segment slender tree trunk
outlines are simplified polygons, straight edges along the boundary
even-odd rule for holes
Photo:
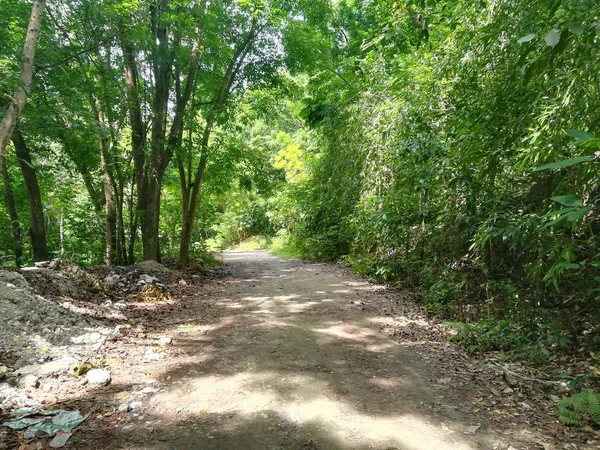
[[[116,264],[118,259],[117,254],[117,211],[113,176],[111,172],[112,167],[109,167],[111,160],[109,150],[109,144],[106,132],[109,126],[105,120],[104,114],[101,103],[99,99],[90,94],[89,99],[91,106],[99,127],[99,138],[100,162],[102,174],[104,202],[106,208],[105,221],[105,233],[106,237],[105,252],[105,264],[110,266]]]
[[[12,232],[16,266],[19,268],[22,266],[22,260],[23,244],[21,230],[13,194],[10,177],[4,161],[0,161],[0,170],[2,173],[2,180],[4,187],[4,195],[11,222],[11,228]]]
[[[60,255],[64,255],[65,251],[64,244],[64,217],[62,209],[60,214],[59,221],[59,239]]]
[[[124,221],[124,180],[122,176],[119,176],[118,185],[117,196],[117,265],[125,264],[128,260],[126,244]]]
[[[132,180],[131,185],[131,189],[128,198],[129,227],[130,238],[128,245],[128,257],[127,264],[135,264],[135,242],[137,237],[138,227],[138,215],[136,214],[136,210],[134,202],[135,196],[135,180]]]
[[[189,259],[192,232],[195,222],[200,190],[203,180],[207,162],[208,141],[210,136],[209,124],[208,123],[203,134],[201,146],[202,150],[200,161],[194,179],[191,192],[188,191],[186,195],[182,200],[188,203],[183,209],[183,215],[178,264],[181,266],[185,266],[189,265]]]
[[[49,258],[47,246],[45,221],[40,191],[36,173],[32,161],[31,155],[24,138],[20,130],[16,128],[12,138],[13,143],[19,162],[25,183],[31,212],[31,228],[29,233],[31,237],[34,256],[34,261],[44,261]]]
[[[257,23],[255,18],[245,38],[238,47],[222,78],[216,100],[212,104],[203,133],[200,146],[201,150],[201,155],[192,184],[191,193],[190,193],[182,163],[179,168],[182,187],[182,203],[188,203],[183,206],[182,229],[180,243],[179,259],[178,264],[182,266],[189,265],[189,256],[191,240],[191,236],[195,222],[201,185],[203,180],[207,162],[209,140],[217,115],[228,96],[235,79],[241,68],[245,59],[252,47],[254,41],[261,30],[256,27]]]
[[[160,261],[159,244],[159,229],[160,209],[162,174],[155,174],[155,176],[151,177],[147,192],[148,196],[148,200],[143,229],[142,241],[143,251],[143,261],[149,260]]]
[[[34,0],[32,8],[21,61],[21,84],[17,89],[13,98],[7,109],[4,117],[0,126],[0,163],[2,162],[6,148],[16,126],[19,117],[26,104],[27,95],[31,85],[33,77],[33,64],[41,23],[45,2],[44,0]]]
[[[114,265],[117,261],[117,209],[115,203],[113,188],[108,171],[107,164],[106,151],[101,151],[101,166],[103,173],[103,190],[105,199],[106,211],[105,227],[106,237],[105,262],[108,265]]]

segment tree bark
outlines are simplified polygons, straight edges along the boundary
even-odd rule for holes
[[[6,148],[16,126],[19,117],[26,104],[27,95],[31,85],[33,76],[33,64],[41,23],[45,2],[44,0],[34,0],[32,8],[21,61],[21,84],[16,90],[14,97],[8,107],[0,126],[0,163],[2,162]]]
[[[46,261],[49,257],[47,246],[45,220],[39,185],[29,149],[23,136],[20,130],[16,128],[13,133],[12,140],[21,169],[26,187],[31,213],[31,227],[29,232],[32,242],[33,252],[35,261]]]
[[[0,170],[2,173],[2,178],[4,189],[4,195],[11,222],[11,228],[12,232],[16,266],[19,268],[22,266],[22,262],[23,244],[20,224],[13,193],[9,174],[5,164],[4,160],[0,162]]]

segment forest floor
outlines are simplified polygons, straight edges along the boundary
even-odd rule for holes
[[[179,285],[178,294],[168,301],[137,304],[128,312],[133,328],[107,343],[101,351],[102,364],[111,369],[112,383],[101,388],[82,384],[66,394],[54,393],[54,405],[81,410],[87,417],[65,448],[90,449],[238,449],[325,450],[344,449],[413,450],[422,449],[560,449],[583,450],[600,448],[594,433],[569,429],[557,424],[553,401],[556,396],[511,383],[500,360],[470,358],[457,346],[447,341],[449,329],[427,315],[405,294],[368,282],[333,265],[280,259],[262,251],[223,253],[224,265],[214,278]]]

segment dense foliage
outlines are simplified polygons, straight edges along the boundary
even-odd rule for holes
[[[278,250],[320,260],[343,260],[356,270],[381,280],[420,288],[427,307],[434,312],[474,323],[461,327],[460,337],[474,350],[497,349],[544,359],[553,349],[599,344],[597,303],[600,298],[598,204],[600,197],[597,156],[600,116],[600,4],[594,0],[514,1],[413,0],[399,1],[219,1],[132,0],[97,2],[63,0],[48,5],[35,63],[34,85],[5,161],[3,183],[6,202],[0,211],[0,248],[8,265],[23,246],[23,261],[61,254],[84,263],[123,263],[171,256],[188,265],[191,251],[235,245],[254,235],[265,236]],[[24,0],[0,0],[0,100],[4,109],[19,82],[17,65],[30,7]],[[47,252],[33,248],[40,234],[46,238]]]

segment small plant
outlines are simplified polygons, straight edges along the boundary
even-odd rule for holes
[[[570,426],[583,426],[588,420],[600,426],[600,394],[589,390],[585,390],[580,393],[567,398],[563,398],[558,404],[558,409],[559,421],[564,424]]]

